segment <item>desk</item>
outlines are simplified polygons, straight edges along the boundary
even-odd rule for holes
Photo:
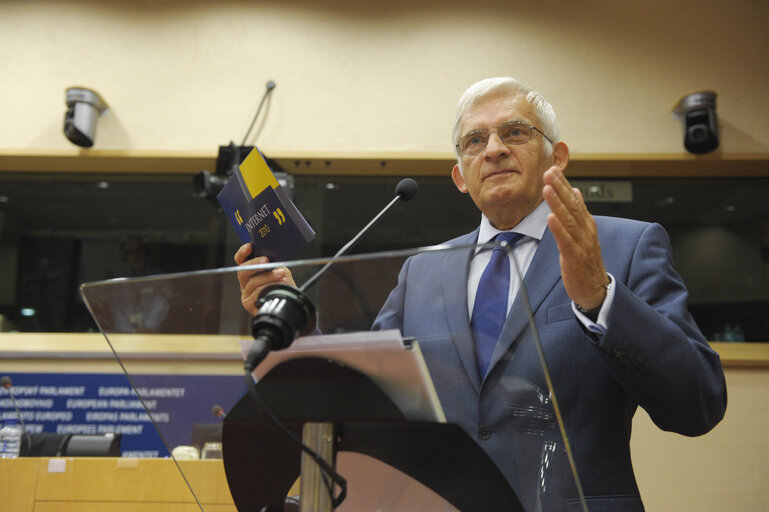
[[[0,459],[0,508],[5,512],[195,512],[200,510],[172,459],[84,458],[62,458],[34,458]],[[179,461],[187,477],[195,483],[195,491],[206,512],[236,512],[227,484],[221,460]],[[53,472],[58,465],[62,472]]]

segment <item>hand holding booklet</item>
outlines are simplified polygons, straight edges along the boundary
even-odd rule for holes
[[[273,262],[287,260],[315,237],[315,233],[280,185],[258,149],[254,148],[237,169],[217,196],[219,203],[235,229],[242,243],[252,242],[254,248],[253,255],[266,256]]]

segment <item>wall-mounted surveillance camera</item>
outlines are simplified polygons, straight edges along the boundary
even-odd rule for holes
[[[715,150],[719,145],[718,122],[716,112],[716,93],[711,91],[704,91],[690,94],[682,97],[674,109],[674,115],[683,123],[684,135],[684,145],[687,151],[696,154],[706,153]]]
[[[94,145],[96,129],[99,116],[107,109],[107,105],[97,92],[87,88],[79,87],[71,87],[66,90],[66,101],[67,109],[64,120],[64,135],[73,143],[82,147],[90,147]]]

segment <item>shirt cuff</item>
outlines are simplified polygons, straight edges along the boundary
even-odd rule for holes
[[[572,309],[577,318],[587,330],[596,335],[601,336],[607,331],[607,320],[613,304],[615,289],[615,280],[612,274],[606,273],[610,279],[610,283],[607,287],[607,294],[601,307],[597,318],[595,322],[578,310],[574,301],[572,301]]]

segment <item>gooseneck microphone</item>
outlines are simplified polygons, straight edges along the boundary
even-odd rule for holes
[[[221,405],[214,405],[212,408],[212,413],[215,417],[219,418],[223,418],[226,415]]]
[[[10,397],[18,419],[21,426],[22,431],[27,441],[27,450],[31,450],[32,446],[31,442],[31,438],[27,430],[20,411],[17,405],[12,389],[12,379],[8,376],[3,376],[0,380],[0,384],[3,388],[8,390]]]
[[[405,178],[398,183],[395,189],[395,197],[352,239],[344,246],[315,274],[300,287],[301,292],[309,289],[327,270],[335,261],[339,257],[345,254],[367,233],[400,201],[409,201],[418,193],[418,186],[416,181],[410,178]]]
[[[346,253],[369,231],[400,201],[409,201],[418,193],[418,186],[416,181],[410,178],[405,178],[398,183],[395,189],[395,197],[381,210],[379,214],[375,217],[351,240],[344,246],[332,257],[330,261],[300,287],[300,290],[304,291],[311,287],[321,276],[335,261],[339,257]]]
[[[410,178],[405,178],[398,183],[395,189],[395,197],[351,240],[345,245],[317,272],[298,289],[284,284],[277,284],[266,287],[262,292],[257,302],[259,311],[252,320],[252,335],[255,341],[246,359],[245,370],[249,373],[265,358],[269,351],[282,349],[288,347],[296,337],[312,332],[316,324],[316,309],[304,292],[316,283],[317,281],[338,258],[346,253],[367,233],[400,201],[409,201],[418,193],[418,186],[416,181]]]

